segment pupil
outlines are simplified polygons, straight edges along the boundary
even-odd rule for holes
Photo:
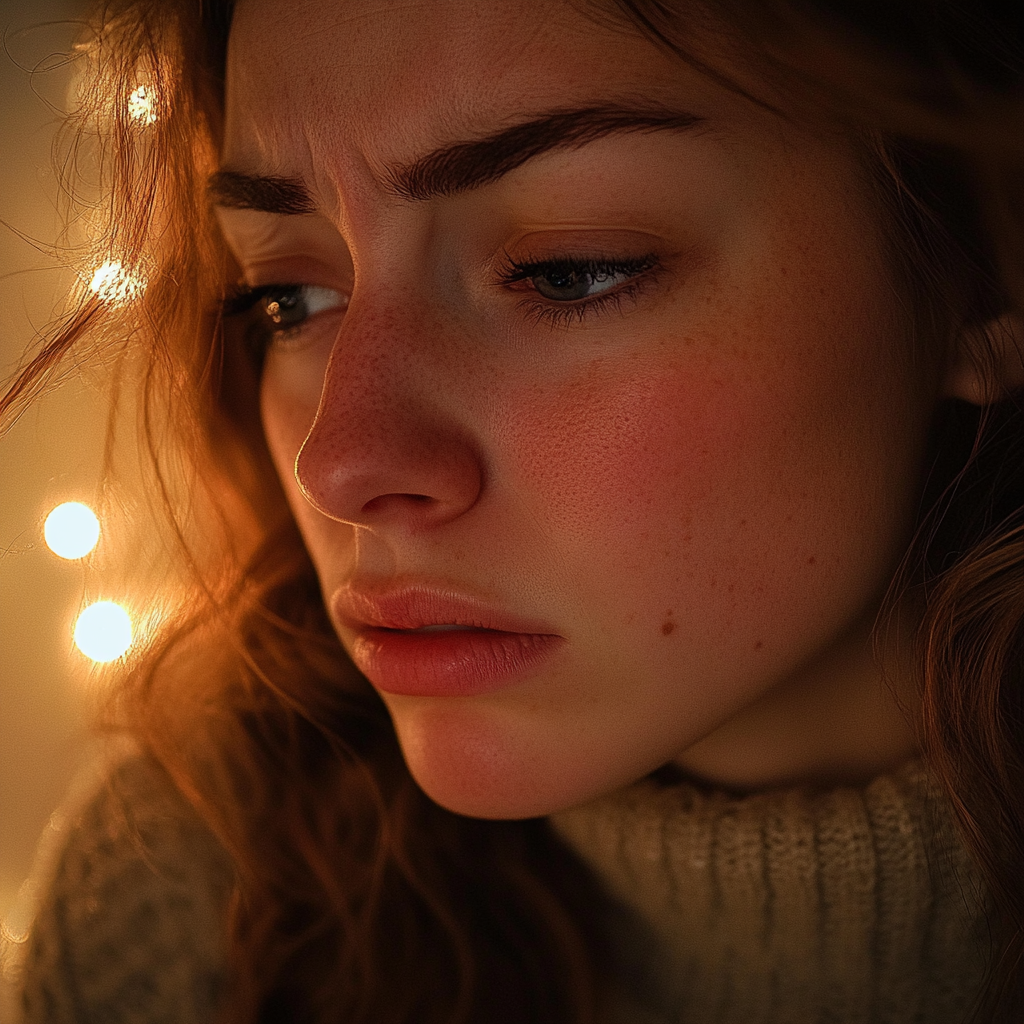
[[[579,272],[569,269],[563,270],[553,269],[534,279],[534,285],[539,293],[547,298],[565,301],[586,298],[594,282],[594,276],[587,272]]]

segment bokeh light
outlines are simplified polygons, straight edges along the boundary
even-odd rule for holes
[[[46,518],[43,531],[44,539],[49,549],[62,558],[70,560],[79,559],[90,553],[97,544],[100,533],[100,525],[96,516],[88,506],[79,502],[65,502],[54,508]]]
[[[134,120],[144,125],[153,124],[157,119],[155,91],[144,85],[140,85],[130,93],[127,101],[129,117]]]
[[[124,608],[112,601],[99,601],[85,608],[79,616],[74,628],[74,642],[81,652],[95,662],[104,663],[116,660],[126,653],[132,644],[133,635],[131,618]]]
[[[145,290],[146,282],[140,275],[129,270],[118,261],[107,261],[95,270],[89,285],[91,291],[95,293],[100,300],[115,305],[125,305],[139,298]]]

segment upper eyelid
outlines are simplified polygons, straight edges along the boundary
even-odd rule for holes
[[[664,269],[662,260],[654,253],[633,257],[610,257],[606,256],[584,257],[569,256],[539,259],[516,260],[505,251],[501,261],[492,268],[498,277],[497,286],[504,287],[540,276],[545,270],[565,267],[590,269],[598,268],[628,275],[627,279],[615,291],[660,269]],[[584,298],[576,301],[580,303],[596,300],[595,296],[591,299]]]
[[[225,225],[224,220],[233,214],[252,215],[251,211],[222,211],[218,209],[222,235],[246,281],[251,287],[292,282],[317,284],[327,287],[344,287],[352,280],[353,268],[349,248],[333,226],[319,217],[315,218],[318,223],[302,231],[289,230],[294,224],[283,223],[287,218],[268,214],[256,214],[261,219],[253,225],[244,222]]]

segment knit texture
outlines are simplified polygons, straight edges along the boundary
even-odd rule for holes
[[[19,1011],[25,1024],[207,1024],[213,1019],[223,979],[223,912],[230,887],[230,869],[218,845],[166,778],[151,762],[137,757],[120,764],[85,804],[64,811],[63,843],[38,871],[45,876],[45,890],[32,931],[14,970],[21,994]]]
[[[791,789],[740,797],[705,792],[687,783],[664,785],[649,779],[551,819],[556,832],[595,870],[621,904],[608,923],[621,955],[621,975],[639,996],[605,1008],[606,1024],[875,1024],[959,1024],[981,986],[988,953],[986,896],[980,878],[954,833],[948,807],[919,763],[863,787],[817,792]],[[231,883],[224,854],[164,776],[146,760],[135,758],[120,765],[96,793],[65,814],[59,842],[41,880],[44,894],[29,941],[21,944],[16,972],[26,1024],[205,1024],[212,1020],[223,978],[222,912]]]
[[[551,818],[556,831],[648,929],[649,947],[622,951],[627,957],[649,963],[646,1013],[621,1011],[623,1019],[719,1024],[960,1024],[981,989],[989,956],[989,898],[977,871],[955,833],[948,804],[920,761],[863,786],[816,792],[801,787],[741,796],[705,791],[683,781],[664,785],[650,779]]]

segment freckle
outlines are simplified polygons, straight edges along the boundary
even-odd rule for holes
[[[763,641],[758,640],[754,645],[754,649],[756,650],[760,650],[763,646]]]
[[[675,627],[674,623],[670,620],[666,620],[662,625],[661,630],[662,634],[666,636],[670,635],[673,631]]]
[[[812,555],[808,558],[807,563],[809,565],[815,565],[816,563],[816,557]]]

